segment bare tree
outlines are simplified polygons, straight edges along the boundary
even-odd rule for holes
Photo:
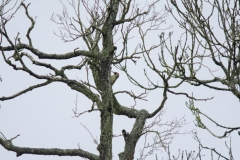
[[[44,80],[44,82],[29,87],[11,96],[1,97],[0,101],[10,100],[35,89],[46,86],[55,82],[60,82],[66,85],[72,89],[82,94],[92,101],[92,107],[87,111],[78,113],[77,109],[73,110],[76,117],[88,112],[96,111],[100,112],[101,121],[100,126],[101,131],[100,142],[94,141],[98,146],[99,156],[82,149],[32,148],[15,146],[12,142],[18,135],[8,140],[1,132],[0,143],[5,149],[15,152],[19,156],[24,154],[43,155],[77,156],[93,160],[108,160],[112,159],[113,115],[122,115],[136,120],[131,131],[122,130],[122,135],[125,142],[124,152],[119,153],[119,159],[130,160],[134,159],[135,147],[141,136],[146,136],[153,133],[155,136],[153,144],[143,146],[146,151],[150,147],[150,151],[146,153],[142,149],[141,154],[142,160],[163,146],[165,148],[171,141],[174,135],[179,134],[178,129],[182,127],[185,123],[184,119],[174,120],[166,123],[162,123],[160,118],[166,101],[168,97],[167,93],[170,92],[169,88],[176,88],[178,85],[169,85],[169,82],[174,72],[166,76],[164,72],[157,70],[150,58],[149,54],[154,51],[164,43],[162,41],[149,47],[146,42],[146,37],[149,32],[161,30],[160,26],[164,21],[167,15],[166,10],[157,11],[155,7],[159,2],[159,0],[147,3],[142,7],[134,1],[116,0],[104,1],[95,0],[93,3],[83,0],[69,1],[69,5],[73,9],[75,16],[69,15],[67,7],[63,2],[63,10],[62,14],[53,14],[51,20],[59,26],[59,32],[54,33],[66,42],[70,42],[80,39],[84,42],[87,49],[83,50],[76,48],[67,53],[61,54],[53,54],[45,53],[39,49],[35,48],[31,35],[36,23],[28,11],[29,6],[22,2],[18,6],[14,6],[11,10],[13,11],[8,18],[1,13],[1,27],[0,32],[2,37],[9,45],[0,47],[4,61],[16,71],[22,71],[39,80]],[[152,70],[157,73],[159,77],[162,81],[161,86],[154,86],[149,79],[149,85],[145,87],[132,78],[127,71],[127,61],[136,63],[141,57],[145,60]],[[26,17],[30,20],[31,24],[27,31],[26,35],[28,42],[22,42],[19,32],[13,40],[9,36],[6,25],[17,12],[20,7],[24,7]],[[142,88],[143,92],[138,95],[131,91],[121,91],[113,92],[112,86],[119,76],[118,71],[111,75],[113,65],[120,70],[125,72],[131,82],[136,85]],[[136,109],[136,100],[145,100],[149,91],[160,88],[162,93],[159,106],[151,113],[143,109],[141,110]],[[63,66],[59,69],[51,63],[40,61],[44,59],[51,60],[63,60],[81,57],[81,61],[77,64]],[[131,38],[129,34],[134,31],[138,31],[141,40],[134,50],[130,54],[128,50],[128,43]],[[70,70],[81,70],[86,68],[87,80],[79,79],[71,79],[65,73]],[[135,105],[131,106],[123,106],[116,97],[116,94],[125,93],[134,99]],[[26,59],[30,60],[34,65],[45,68],[50,71],[45,74],[39,74],[33,71],[26,63]],[[164,131],[157,131],[152,128],[154,125],[160,127],[165,125],[169,128]],[[119,36],[119,40],[122,44],[121,50],[116,46],[113,38]],[[157,116],[151,124],[146,124],[146,120],[154,117]],[[87,17],[82,15],[82,13],[88,13]],[[89,77],[93,79],[94,83],[89,80]]]
[[[175,50],[173,50],[174,46],[171,34],[169,44],[165,40],[164,35],[159,38],[165,43],[162,47],[162,52],[169,52],[174,64],[172,65],[165,59],[166,55],[161,55],[162,64],[167,74],[179,80],[180,82],[189,84],[196,87],[203,86],[213,90],[230,92],[240,100],[240,0],[224,0],[220,1],[216,0],[212,1],[206,0],[202,1],[194,0],[184,0],[180,1],[174,0],[168,0],[165,8],[168,10],[183,30],[183,33],[176,45]],[[206,130],[213,136],[219,138],[219,139],[229,137],[233,131],[238,131],[239,134],[240,126],[236,127],[230,127],[222,125],[217,122],[208,115],[204,114],[199,108],[194,105],[195,98],[190,98],[189,102],[185,103],[196,118],[196,126]],[[207,118],[212,123],[226,131],[220,135],[215,133],[206,125],[210,122],[203,122],[201,117]],[[229,158],[225,157],[219,153],[214,148],[204,147],[195,133],[195,138],[199,143],[200,146],[205,149],[209,149],[224,159],[233,159],[231,147],[226,145],[229,150]],[[189,97],[191,97],[185,93],[179,93],[168,90],[170,92],[174,94],[184,94]]]

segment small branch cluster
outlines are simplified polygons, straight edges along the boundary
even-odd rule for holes
[[[176,135],[183,134],[189,134],[185,132],[180,132],[180,130],[185,124],[186,126],[186,122],[184,117],[180,119],[179,120],[175,119],[171,121],[163,123],[162,120],[162,118],[166,111],[166,109],[163,110],[161,110],[157,116],[156,116],[152,122],[147,125],[145,125],[142,135],[143,137],[144,135],[144,144],[143,148],[139,150],[140,154],[139,159],[142,160],[146,159],[148,156],[152,155],[157,151],[158,151],[162,148],[167,149],[167,146],[169,146]],[[148,138],[151,134],[152,136],[152,143],[150,139],[150,143]],[[158,130],[157,130],[153,128],[158,128]]]

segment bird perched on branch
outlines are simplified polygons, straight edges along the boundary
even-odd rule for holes
[[[129,133],[125,131],[127,130],[123,129],[122,131],[122,135],[123,135],[125,142],[129,137]]]
[[[119,73],[118,72],[113,72],[114,74],[115,75],[111,75],[111,85],[113,85],[119,76]]]

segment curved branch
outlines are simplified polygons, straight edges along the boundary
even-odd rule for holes
[[[28,87],[28,88],[21,91],[13,95],[8,97],[4,97],[4,96],[0,98],[0,101],[9,100],[19,96],[23,94],[33,90],[34,89],[44,86],[48,85],[49,84],[53,82],[51,81],[46,81],[46,82],[39,84]]]
[[[11,51],[15,50],[15,47],[17,50],[26,49],[30,51],[41,59],[54,59],[59,60],[64,59],[68,59],[80,56],[90,57],[95,58],[99,57],[98,56],[92,52],[84,50],[74,50],[73,52],[69,52],[64,54],[54,54],[56,53],[50,54],[42,52],[37,49],[34,48],[29,45],[25,44],[19,44],[14,47],[15,46],[5,46],[7,47],[0,46],[0,50],[3,51]]]
[[[207,127],[206,126],[205,124],[205,129],[209,131],[209,133],[211,133],[214,137],[222,139],[220,138],[224,138],[228,136],[229,134],[230,136],[230,133],[236,130],[240,130],[240,127],[228,127],[221,125],[215,121],[205,114],[203,113],[198,109],[199,113],[200,114],[201,114],[211,121],[219,127],[224,128],[229,130],[225,131],[223,135],[221,136],[219,136],[215,134]]]
[[[192,96],[190,96],[186,93],[182,92],[175,92],[168,89],[167,91],[173,94],[178,95],[184,95],[189,98],[193,100],[199,101],[203,101],[212,100],[214,97],[202,99],[198,99]]]
[[[33,28],[34,28],[35,22],[31,16],[29,15],[28,10],[28,6],[32,3],[30,3],[26,6],[22,1],[21,5],[25,8],[25,12],[28,18],[31,22],[31,25],[28,30],[26,35],[29,41],[29,45],[32,46],[33,46],[32,43],[32,41],[30,37],[30,34]]]
[[[116,98],[114,94],[113,97],[113,113],[117,115],[122,115],[126,116],[130,118],[136,118],[139,112],[140,111],[133,108],[130,108],[123,106],[120,104],[119,103]]]
[[[151,118],[155,116],[158,112],[162,110],[168,97],[167,98],[167,94],[168,86],[169,88],[168,82],[165,78],[164,74],[161,75],[160,73],[160,75],[164,83],[163,98],[163,99],[160,105],[153,113],[149,114],[148,118]]]

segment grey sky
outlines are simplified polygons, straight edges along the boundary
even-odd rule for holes
[[[88,99],[61,83],[55,83],[45,87],[36,89],[12,100],[1,102],[0,115],[0,130],[7,138],[11,138],[19,134],[21,135],[13,141],[14,145],[21,147],[50,148],[74,149],[78,148],[78,143],[83,150],[98,154],[97,148],[87,130],[82,127],[80,123],[87,126],[93,137],[99,140],[100,126],[100,117],[98,112],[87,113],[78,118],[72,118],[73,114],[72,110],[75,106],[76,94],[78,94],[78,107],[79,111],[84,111],[90,109],[91,104]],[[28,9],[32,17],[37,16],[36,24],[31,34],[34,47],[46,53],[64,53],[72,51],[77,47],[83,48],[84,44],[80,41],[65,43],[58,37],[53,34],[53,31],[58,31],[58,26],[50,20],[52,13],[62,13],[62,4],[57,0],[47,1],[29,0],[24,3],[32,2]],[[233,127],[240,126],[240,103],[238,99],[230,93],[224,92],[217,92],[203,87],[195,88],[188,85],[184,85],[178,89],[190,94],[193,92],[196,97],[203,98],[215,97],[211,101],[195,103],[198,108],[218,122],[223,125]],[[9,96],[18,92],[31,85],[41,82],[20,71],[16,71],[4,63],[2,56],[0,56],[0,75],[3,80],[0,84],[0,97],[5,96]],[[187,98],[183,96],[169,95],[166,105],[167,110],[163,117],[163,122],[173,120],[175,117],[180,118],[184,116],[189,124],[184,127],[182,131],[194,129],[193,116],[185,105]],[[19,31],[22,42],[27,42],[25,35],[30,23],[26,17],[22,7],[8,25],[7,29],[11,39],[13,39]],[[39,156],[35,155],[23,155],[17,158],[15,153],[6,150],[0,145],[0,159],[7,160],[27,160],[34,159],[55,160],[79,159],[79,157]],[[198,146],[197,141],[193,140],[191,135],[177,135],[170,147],[173,154],[178,154],[178,149],[185,150],[197,150]],[[229,138],[221,140],[212,137],[207,131],[195,128],[198,132],[198,134],[205,146],[214,147],[223,154],[228,155],[224,142],[229,143]],[[137,101],[136,109],[145,109],[151,112],[156,109],[161,101],[162,91],[158,90],[149,93],[147,97],[148,101]],[[123,129],[129,132],[132,128],[135,119],[129,119],[125,117],[114,115],[114,134],[119,135]],[[127,79],[124,73],[120,72],[120,77],[115,83],[113,87],[114,91],[122,90],[135,91],[137,94],[143,91],[133,86]],[[143,59],[140,59],[136,65],[129,63],[129,70],[131,74],[141,82],[146,84],[146,80],[143,74]],[[122,136],[113,139],[113,150],[114,160],[119,158],[117,154],[124,150],[124,141]],[[240,137],[236,132],[231,133],[233,154],[236,159],[240,159],[239,149],[240,147]],[[182,31],[178,29],[178,26],[169,15],[164,28],[173,23],[175,27],[165,32],[174,31],[175,41],[179,38]],[[60,67],[65,64],[78,64],[81,59],[77,58],[64,61],[45,61]],[[68,75],[72,78],[87,79],[84,68],[80,73],[75,71],[68,72]],[[128,96],[122,95],[117,97],[123,105],[130,106],[135,103]],[[162,31],[153,33],[149,39],[149,44],[154,44],[158,39],[158,35]],[[135,154],[135,158],[139,157],[139,150],[143,145],[143,139],[137,145]],[[224,130],[220,130],[214,125],[209,123],[214,132],[219,134],[223,134]],[[34,67],[35,72],[49,74],[46,71],[38,67]],[[162,148],[162,151],[156,152],[159,158],[166,154]],[[149,72],[155,82],[160,79]],[[210,151],[206,151],[204,160],[210,156]],[[119,52],[122,42],[117,42]],[[33,65],[27,60],[29,66]],[[118,71],[114,67],[112,71]],[[147,159],[154,159],[154,157],[150,157]],[[7,44],[5,40],[3,44]],[[133,48],[128,49],[133,51]],[[151,135],[148,139],[151,140]],[[132,44],[135,44],[133,40]]]

